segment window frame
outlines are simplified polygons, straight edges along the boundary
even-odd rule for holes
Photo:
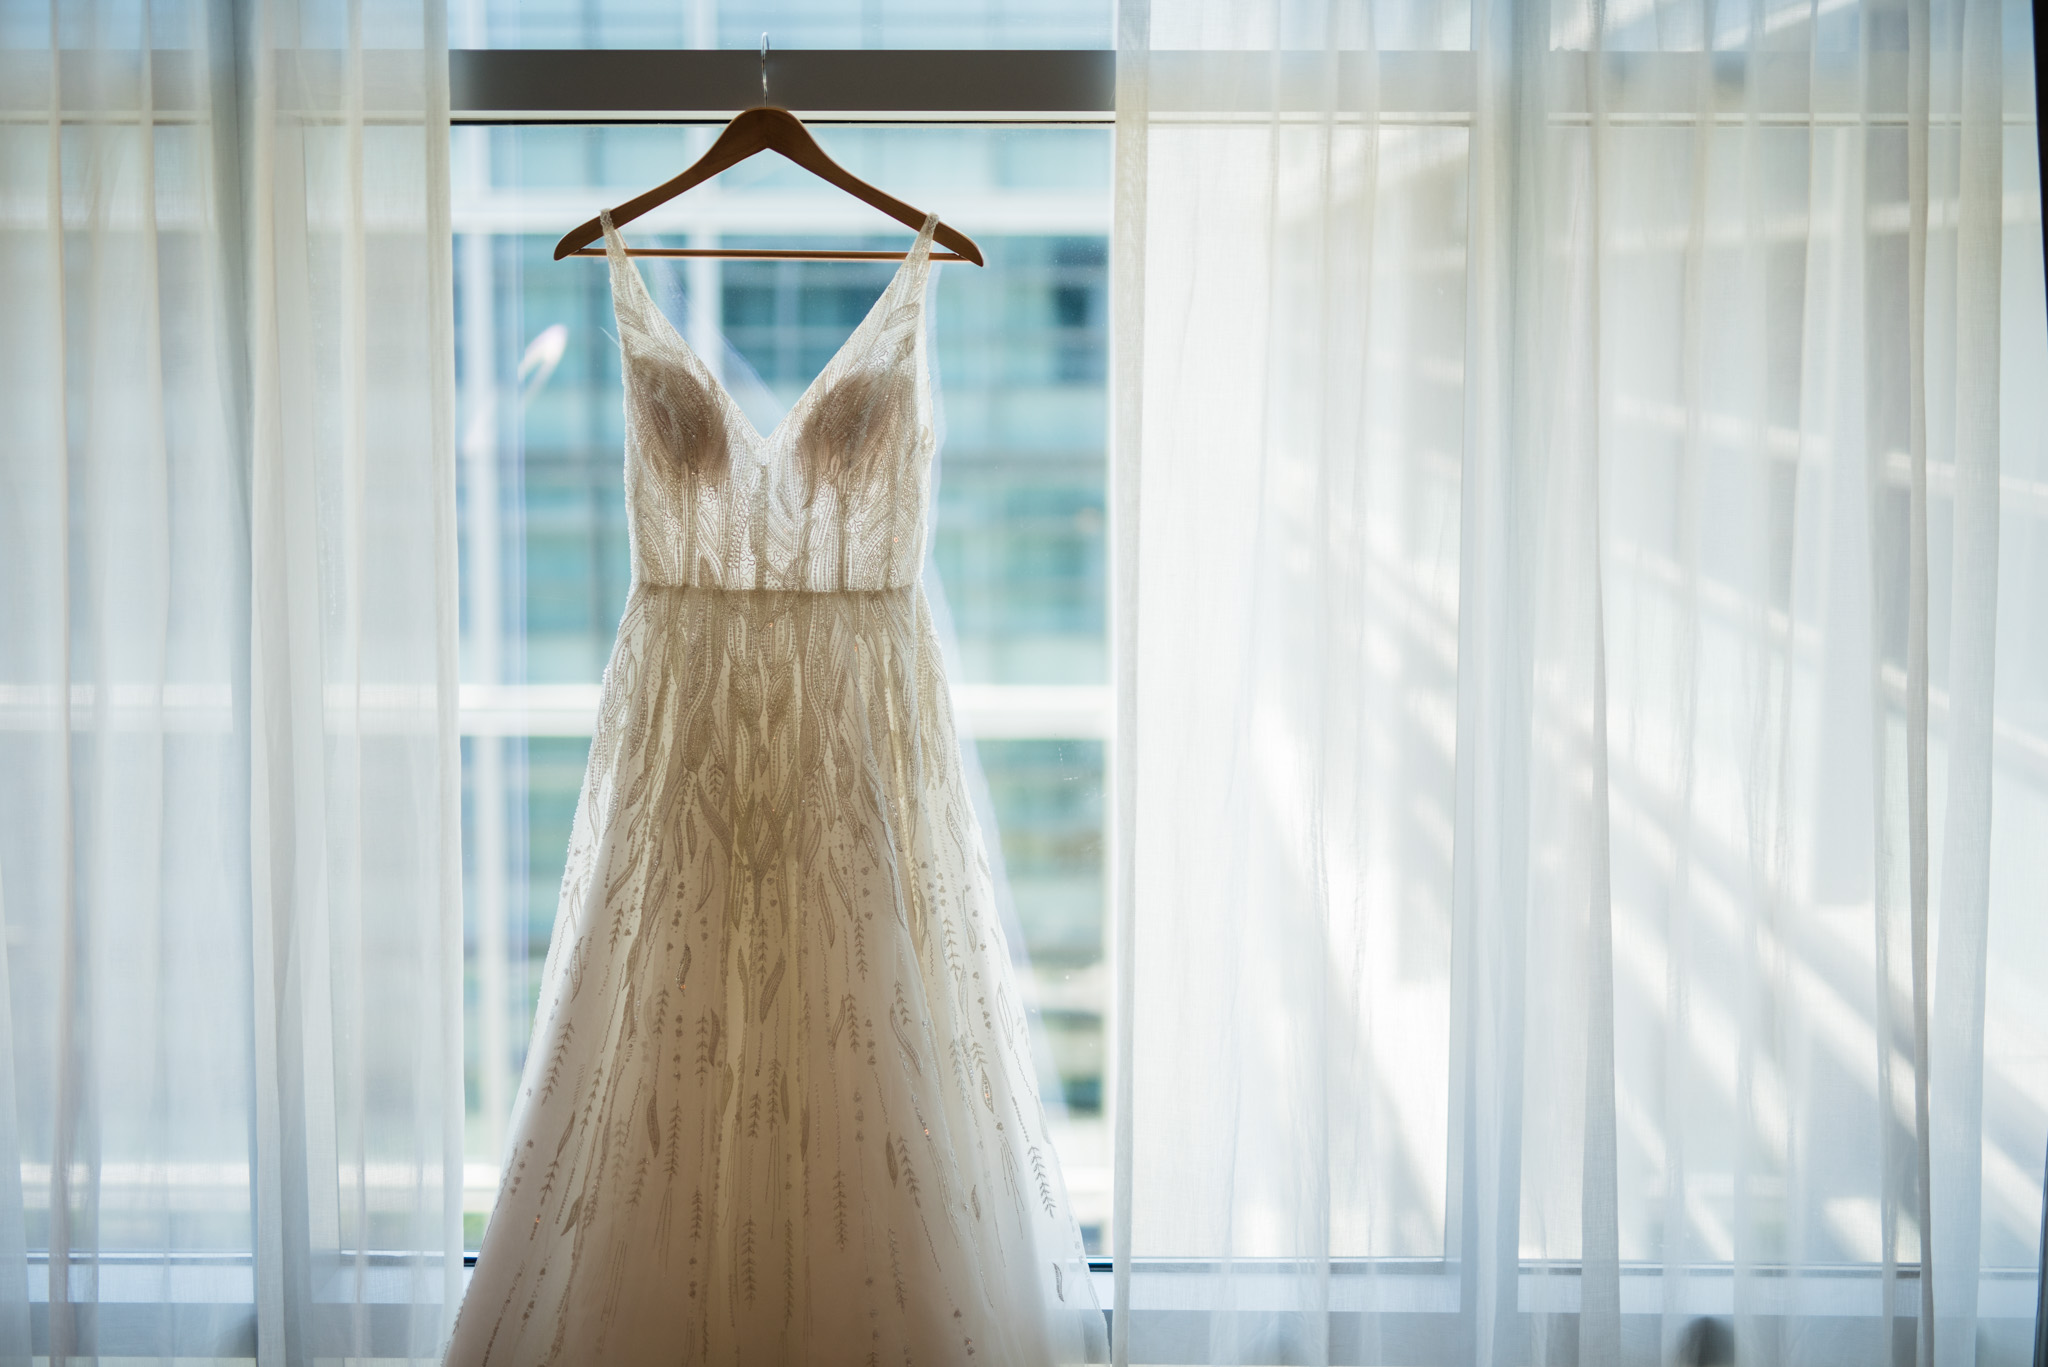
[[[770,49],[763,53],[741,49],[450,49],[449,58],[452,124],[716,124],[769,99],[815,124],[880,126],[908,124],[1114,125],[1118,62],[1113,49]],[[1478,62],[1469,49],[1337,53],[1333,94],[1340,119],[1370,103],[1377,120],[1389,125],[1470,125],[1478,102]],[[1716,109],[1706,117],[1715,122],[1799,117],[1825,123],[1853,117],[1876,123],[1904,123],[1904,63],[1881,65],[1867,90],[1840,90],[1828,70],[1771,55],[1762,58],[1755,76],[1763,107]],[[1146,63],[1153,107],[1171,120],[1180,90],[1236,90],[1234,109],[1189,109],[1189,119],[1271,119],[1279,67],[1329,60],[1318,52],[1219,51],[1153,52]],[[1055,718],[1071,734],[1113,744],[1116,683],[1044,689],[970,685],[955,689],[979,735],[1035,735]],[[1729,53],[1553,50],[1546,57],[1560,121],[1590,121],[1590,66],[1597,59],[1672,92],[1695,90],[1702,60],[1721,68],[1749,60]],[[1389,1272],[1462,1280],[1458,1217],[1463,1156],[1458,1112],[1466,1065],[1454,1039],[1448,1087],[1452,1112],[1446,1170],[1452,1174],[1442,1258],[1332,1258],[1333,1276]],[[463,688],[464,734],[505,734],[517,733],[500,690]],[[1860,1284],[1879,1270],[1859,1266],[1827,1270],[1826,1281],[1844,1288],[1839,1313],[1854,1314]],[[1178,1278],[1215,1273],[1201,1261],[1149,1259],[1149,1270]],[[1520,1259],[1522,1280],[1577,1275],[1577,1266]],[[1603,111],[1613,125],[1666,122],[1668,114],[1647,108]],[[2007,90],[2030,88],[2037,125],[2047,84],[2013,71]],[[1864,110],[1827,107],[1850,92],[1873,103]],[[1627,1276],[1656,1275],[1657,1265],[1624,1265]],[[1113,1258],[1089,1259],[1097,1278],[1107,1277]],[[2035,34],[2036,57],[2048,49],[2048,24]],[[1896,1277],[1917,1280],[1917,1263],[1899,1263]],[[1462,971],[1453,966],[1453,1001],[1463,995]],[[2048,182],[2048,138],[2041,145],[2044,182]],[[1009,715],[1023,705],[1021,730]],[[2025,116],[2009,106],[2007,121]]]
[[[449,49],[450,126],[721,124],[766,97],[815,125],[1108,126],[1114,124],[1116,53],[1105,49],[801,49],[760,53],[739,49]],[[996,739],[1066,738],[1110,743],[1114,724],[1114,684],[1018,685],[954,684],[954,703],[973,736]],[[461,737],[588,736],[599,686],[465,684],[459,689],[458,724]],[[1110,1258],[1089,1259],[1107,1305]],[[474,1268],[478,1254],[464,1250],[464,1267]]]
[[[748,107],[770,102],[791,109],[807,122],[867,124],[993,122],[1019,124],[1098,124],[1114,122],[1115,52],[1104,49],[778,49],[765,55],[738,49],[450,49],[451,122],[457,123],[721,123]]]

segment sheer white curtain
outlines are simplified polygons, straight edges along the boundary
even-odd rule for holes
[[[446,62],[439,6],[342,0],[144,3],[3,0],[0,10],[0,904],[0,1361],[227,1355],[283,1364],[323,1356],[434,1357],[459,1288],[461,1115],[459,838]]]
[[[1119,15],[1116,500],[1118,678],[1117,1342],[1130,1361],[1652,1364],[1729,1336],[1743,1364],[2010,1363],[2030,1354],[2048,1069],[2048,378],[2028,7],[2011,0],[1124,0]]]

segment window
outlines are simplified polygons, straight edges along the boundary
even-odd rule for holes
[[[1112,734],[1105,638],[1106,4],[919,6],[878,0],[853,11],[821,4],[727,13],[714,0],[457,0],[454,56],[467,973],[468,1238],[474,1247],[495,1190],[499,1149],[554,914],[561,853],[583,770],[598,675],[626,589],[620,402],[604,268],[596,261],[554,263],[548,248],[565,225],[689,162],[761,75],[753,48],[759,26],[773,33],[778,53],[795,55],[773,95],[793,106],[840,111],[812,122],[847,164],[974,230],[990,257],[987,271],[940,271],[933,343],[942,409],[949,430],[942,455],[931,580],[945,619],[972,774],[1025,960],[1048,1099],[1076,1209],[1099,1252],[1109,1207],[1104,1031],[1104,777],[1119,737]],[[1381,444],[1382,470],[1396,470],[1384,527],[1424,527],[1394,561],[1374,567],[1373,589],[1393,595],[1383,616],[1404,639],[1375,721],[1411,749],[1373,778],[1406,865],[1388,859],[1373,871],[1394,934],[1370,948],[1384,1009],[1424,1022],[1389,1070],[1381,1133],[1413,1151],[1407,1192],[1353,1183],[1353,1208],[1391,1216],[1374,1229],[1334,1223],[1332,1357],[1346,1341],[1419,1359],[1456,1361],[1481,1268],[1463,1232],[1480,1165],[1466,1162],[1458,1127],[1471,1118],[1458,937],[1451,932],[1461,422],[1467,362],[1489,344],[1487,316],[1462,302],[1476,272],[1468,190],[1480,177],[1471,129],[1488,70],[1474,57],[1464,1],[1407,6],[1374,17],[1382,80],[1374,268],[1399,287],[1375,286],[1374,305],[1402,345],[1372,354],[1379,417],[1400,441]],[[169,1165],[129,1157],[158,1120],[153,1102],[121,1079],[64,1097],[64,1067],[22,1071],[24,1094],[91,1119],[82,1139],[23,1153],[32,1297],[77,1284],[114,1310],[82,1321],[102,1353],[208,1355],[253,1350],[257,1322],[248,1156],[256,1151],[239,1094],[173,1133]],[[1749,83],[1763,67],[1665,42],[1663,10],[1608,12],[1610,48],[1639,76],[1609,148],[1653,172],[1621,189],[1659,202],[1612,258],[1620,297],[1650,298],[1690,268],[1692,206],[1661,175],[1687,175],[1690,144],[1709,126],[1697,100],[1755,90],[1759,184],[1793,208],[1860,137],[1847,123],[1802,128],[1783,92],[1842,94],[1827,54],[1857,15],[1833,6],[1809,12],[1833,34],[1808,66],[1812,86]],[[660,302],[764,427],[809,383],[887,270],[801,263],[642,262]],[[1623,1105],[1622,1253],[1635,1332],[1657,1317],[1644,1306],[1723,1307],[1743,1280],[1793,1288],[1843,1322],[1901,1312],[1877,1250],[1891,1247],[1880,1207],[1847,1189],[1812,1220],[1811,1245],[1838,1248],[1798,1282],[1710,1237],[1698,1243],[1712,1258],[1685,1284],[1658,1265],[1676,1205],[1659,1206],[1661,1172],[1644,1160],[1668,1133]],[[2029,1322],[2038,1193],[2040,1004],[2022,956],[1992,957],[1986,1045],[1982,1318],[2003,1344]],[[764,157],[635,226],[635,240],[900,245],[904,236],[868,211]],[[392,1269],[430,1257],[402,1164],[342,1173],[357,1184],[353,1207],[320,1233],[356,1260],[352,1304],[321,1303],[313,1321],[403,1343],[419,1328],[422,1291]],[[19,123],[30,142],[92,151],[151,145],[128,140],[140,126],[167,159],[162,217],[178,261],[186,232],[209,221],[204,181],[170,176],[204,128],[181,121],[193,52],[162,48],[141,69],[165,77],[162,121],[111,119],[89,100],[45,131]],[[1876,1028],[1869,963],[1842,951],[1842,908],[1857,904],[1823,895],[1802,908],[1792,970],[1830,978],[1815,1032],[1816,1055],[1848,1091],[1866,1085],[1838,1061]],[[1680,372],[1663,342],[1629,352],[1616,419],[1638,451],[1649,497],[1688,417],[1685,406],[1661,401]],[[1740,1073],[1699,1092],[1707,1123],[1689,1136],[1693,1180],[1681,1216],[1708,1230],[1748,1202],[1745,1218],[1769,1226],[1783,1202],[1714,1166],[1716,1147],[1743,1157],[1713,1111]],[[1133,1319],[1148,1318],[1155,1344],[1194,1342],[1207,1279],[1231,1274],[1195,1257],[1141,1260]],[[1502,1300],[1524,1310],[1577,1306],[1569,1230],[1549,1260],[1509,1237]],[[1241,98],[1247,136],[1265,137],[1272,104],[1255,78],[1275,54],[1166,51],[1153,66],[1160,90],[1213,62]],[[1999,717],[2001,814],[2029,810],[2042,774],[2040,708]],[[24,964],[58,962],[55,935],[16,943],[17,999],[42,1019],[88,1020],[123,994],[97,991],[81,1012],[48,1006],[69,980]],[[1656,888],[1658,793],[1651,762],[1615,806],[1636,888]],[[150,1067],[148,1050],[180,1036],[242,1038],[231,996],[177,1017],[198,1031],[130,1032],[101,1057]],[[1788,599],[1741,602],[1707,566],[1702,620],[1724,642],[1746,622],[1776,629]],[[2033,234],[2031,171],[2015,176],[2033,150],[2031,126],[2009,119],[2006,212],[2008,245],[2016,233]],[[1635,992],[1636,1020],[1658,1007],[1661,940],[1623,941],[1622,981]],[[1931,460],[1936,599],[1951,555],[1954,466]],[[525,71],[524,97],[563,102],[541,111],[464,94],[466,77]],[[9,708],[43,708],[48,697],[107,717],[130,705],[117,692],[8,693]],[[1891,1141],[1867,1128],[1805,1139],[1829,1168]],[[142,699],[158,724],[214,705],[182,683]],[[1631,558],[1637,601],[1621,608],[1654,621],[1662,559]],[[1873,479],[1889,524],[1904,525],[1907,466],[1902,459]],[[1870,241],[1888,255],[1907,221],[1886,181]],[[414,1041],[380,1005],[394,999],[366,994],[357,1002],[402,1060]],[[1708,898],[1741,873],[1705,843],[1692,878]],[[2021,510],[2048,505],[2023,462],[2005,469],[2002,497]],[[1774,235],[1760,254],[1761,274],[1786,280],[1811,267]],[[109,939],[108,963],[177,966],[142,938]],[[1570,76],[1584,37],[1560,18],[1548,70]],[[1905,135],[1895,119],[1869,136],[1883,156],[1870,164],[1896,168]],[[1889,687],[1903,697],[1903,625],[1883,636]],[[66,1238],[67,1201],[84,1199],[98,1245]],[[1900,68],[1877,63],[1862,98],[1893,100]],[[35,1312],[39,1349],[61,1344],[65,1315]],[[682,88],[698,106],[687,111],[639,94],[612,98],[626,84],[667,96]],[[814,100],[797,86],[863,89],[863,103]],[[2038,277],[2009,274],[2007,300],[2039,302]],[[241,855],[233,840],[174,839],[170,848]],[[1787,480],[1814,460],[1771,435]],[[420,967],[363,938],[355,947],[382,967]],[[164,784],[165,811],[217,819]],[[1559,128],[1582,136],[1584,111],[1559,96]],[[388,821],[396,807],[366,787],[350,799]],[[194,899],[210,915],[236,919],[233,897]],[[1658,1043],[1645,1029],[1622,1042],[1641,1059]],[[72,1154],[91,1152],[90,1181],[74,1186]],[[1807,11],[1772,1],[1774,32]],[[804,52],[808,46],[896,43],[866,51]],[[228,564],[235,547],[208,541],[208,563]],[[402,973],[379,974],[381,993],[409,990]],[[101,763],[94,747],[65,741],[86,767]],[[32,279],[49,259],[28,233]],[[1317,70],[1349,81],[1359,68],[1342,61]],[[66,803],[42,805],[33,823],[66,816]],[[1711,1021],[1712,993],[1693,1000],[1697,1020]],[[1708,442],[1730,409],[1706,409]],[[1077,96],[1016,96],[1017,85]],[[402,920],[408,908],[381,898],[383,913]],[[179,1079],[168,1094],[210,1094]],[[991,72],[1008,91],[974,89]],[[330,125],[307,138],[331,150]],[[51,524],[63,529],[64,487]]]
[[[1104,1114],[1104,779],[1109,730],[1105,485],[1109,132],[1099,127],[817,127],[820,143],[847,168],[973,233],[989,265],[938,270],[931,348],[943,431],[928,588],[953,652],[951,668],[969,763],[1026,992],[1040,1013],[1041,1080],[1074,1205],[1092,1249],[1099,1249],[1109,1210],[1109,1146]],[[456,128],[452,147],[460,417],[467,1047],[465,1242],[474,1251],[496,1192],[503,1132],[528,1041],[600,679],[628,588],[621,383],[607,272],[599,259],[552,260],[553,243],[566,228],[671,176],[703,151],[717,127],[519,125]],[[889,277],[887,264],[639,259],[652,293],[758,426],[765,431],[832,356]],[[755,158],[631,225],[635,244],[901,247],[906,236],[873,210],[772,157]]]

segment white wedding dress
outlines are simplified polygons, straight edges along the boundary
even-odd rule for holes
[[[760,435],[654,305],[607,216],[604,222],[626,390],[626,476],[633,582],[605,682],[500,1194],[447,1356],[450,1364],[1037,1364],[1106,1360],[1105,1331],[1037,1096],[1027,1026],[993,901],[981,834],[964,789],[946,682],[920,580],[934,442],[922,323],[933,219],[865,320],[772,432]]]

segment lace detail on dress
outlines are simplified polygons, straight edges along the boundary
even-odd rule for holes
[[[628,508],[635,578],[605,681],[498,1204],[450,1347],[450,1363],[1038,1364],[1106,1359],[1106,1337],[1038,1098],[1028,1029],[994,903],[982,836],[964,791],[948,690],[918,575],[932,442],[921,322],[932,221],[868,317],[773,433],[759,435],[654,306],[606,220],[627,395]]]
[[[655,304],[607,214],[602,216],[625,376],[627,484],[635,578],[647,584],[822,591],[896,588],[915,583],[923,561],[926,484],[934,444],[924,369],[922,319],[935,217],[929,217],[898,272],[833,360],[768,434],[759,433]]]

